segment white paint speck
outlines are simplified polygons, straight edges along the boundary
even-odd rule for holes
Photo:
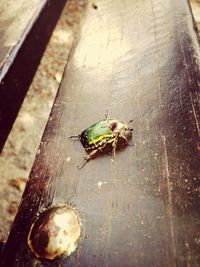
[[[97,184],[99,189],[101,189],[101,188],[103,184],[107,184],[107,181],[99,181]]]
[[[71,158],[69,156],[66,158],[66,162],[70,162]]]

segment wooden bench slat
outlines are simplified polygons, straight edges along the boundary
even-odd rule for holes
[[[30,2],[25,0],[16,1],[14,0],[2,0],[0,4],[0,37],[0,82],[1,82],[13,61],[24,40],[26,37],[47,1],[48,0],[34,0]]]
[[[64,266],[106,266],[173,267],[198,266],[200,262],[198,239],[199,215],[199,117],[199,46],[187,0],[147,0],[141,1],[97,0],[97,9],[93,9],[90,0],[77,43],[72,53],[37,155],[22,201],[2,257],[1,266],[57,266],[59,261],[50,263],[37,261],[27,247],[27,236],[30,226],[36,217],[44,208],[61,203],[71,203],[76,209],[82,221],[82,235],[77,252],[60,264]],[[133,136],[134,147],[130,146],[116,154],[115,163],[110,160],[110,155],[99,157],[91,161],[80,171],[76,166],[80,164],[85,153],[81,145],[68,139],[70,135],[79,133],[93,123],[103,118],[108,107],[110,116],[126,122],[133,118],[135,134]]]
[[[0,13],[4,14],[0,18],[0,31],[1,35],[0,40],[0,80],[3,79],[0,83],[0,153],[2,149],[14,122],[22,103],[31,83],[51,35],[66,2],[66,0],[59,0],[59,2],[55,2],[54,0],[44,1],[12,1],[0,1]],[[5,9],[9,6],[8,10]]]

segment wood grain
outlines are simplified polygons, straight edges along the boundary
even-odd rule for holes
[[[96,0],[97,9],[93,8],[90,0],[76,45],[72,52],[50,117],[18,212],[2,257],[1,266],[73,266],[90,267],[94,266],[137,267],[195,267],[200,265],[199,242],[200,238],[199,223],[199,144],[200,129],[199,118],[199,46],[194,28],[193,21],[187,1],[162,0],[125,0]],[[68,203],[75,207],[82,222],[82,235],[77,252],[67,259],[63,258],[53,262],[41,262],[35,259],[27,247],[27,236],[31,223],[44,208],[60,203]],[[125,121],[134,120],[134,132],[133,141],[135,145],[118,152],[113,163],[109,154],[105,155],[89,162],[83,169],[78,170],[76,166],[81,162],[85,153],[80,143],[69,140],[70,135],[79,133],[93,123],[103,118],[108,108],[110,117]]]
[[[2,80],[13,61],[24,40],[40,13],[47,1],[45,0],[33,0],[30,2],[23,0],[18,1],[12,0],[1,0],[0,5],[0,49],[0,81]]]

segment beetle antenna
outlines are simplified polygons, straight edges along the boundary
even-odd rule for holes
[[[134,133],[132,134],[136,134],[136,130],[135,132],[134,128],[129,128],[130,131]]]
[[[105,116],[106,120],[107,120],[109,116],[109,112],[107,107]]]
[[[133,118],[132,120],[129,120],[128,124],[129,126],[129,124],[134,122]],[[130,131],[133,131],[133,128],[129,128]]]

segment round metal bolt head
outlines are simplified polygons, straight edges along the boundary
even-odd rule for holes
[[[81,229],[80,222],[77,215],[72,207],[67,205],[61,206],[52,207],[42,212],[36,220],[32,225],[28,237],[28,244],[31,250],[35,255],[36,257],[44,259],[49,259],[51,260],[63,254],[68,256],[76,249],[78,240],[79,240],[81,233]]]

